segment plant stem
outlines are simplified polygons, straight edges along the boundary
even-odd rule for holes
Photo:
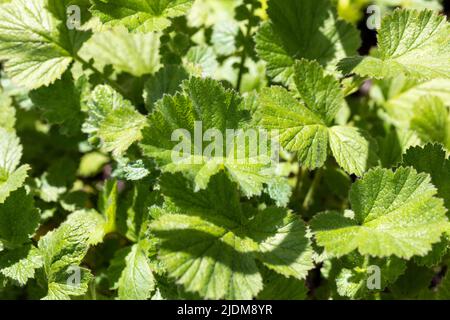
[[[236,88],[237,91],[240,91],[244,74],[245,67],[245,63],[247,59],[247,54],[245,46],[245,44],[241,54],[241,61],[240,63],[238,76]],[[252,26],[250,22],[251,21],[248,21],[247,30],[246,29],[245,39],[247,39],[250,37]]]
[[[299,194],[303,185],[303,181],[306,169],[304,171],[300,164],[299,166],[299,170],[297,174],[297,178],[295,187],[293,193],[294,196],[299,196]]]
[[[317,187],[322,177],[322,170],[319,169],[315,174],[312,182],[306,195],[302,206],[305,211],[308,210],[309,206],[310,206],[312,201]]]
[[[366,272],[368,267],[369,266],[370,260],[370,255],[366,255],[364,256],[364,260],[363,267]]]
[[[237,83],[236,88],[237,91],[240,91],[241,86],[242,82],[242,80],[244,73],[245,63],[246,59],[246,55],[245,50],[242,52],[241,59],[241,63],[239,67],[239,71]]]

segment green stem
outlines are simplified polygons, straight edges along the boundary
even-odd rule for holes
[[[296,183],[293,194],[294,196],[298,197],[300,192],[303,185],[303,181],[305,174],[306,170],[303,170],[303,169],[300,164],[299,166],[299,170],[297,174],[297,178]]]
[[[89,288],[90,286],[90,288],[92,300],[97,300],[97,297],[95,285],[90,284]]]
[[[306,195],[302,206],[305,211],[309,209],[309,207],[311,204],[316,190],[318,185],[319,184],[322,177],[322,170],[319,169],[315,174],[312,182]]]
[[[247,58],[247,53],[244,44],[244,47],[241,54],[241,61],[240,63],[238,76],[236,88],[237,91],[240,91],[244,74],[245,67],[245,63]],[[245,39],[247,39],[250,37],[252,26],[249,20],[247,27],[246,33],[245,35]]]
[[[368,267],[370,262],[370,257],[369,255],[365,255],[364,258],[363,267],[366,272]]]
[[[237,83],[236,88],[237,92],[238,90],[239,92],[242,84],[242,81],[244,73],[245,63],[246,59],[246,55],[245,50],[242,52],[241,59],[241,63],[239,67],[239,71]]]

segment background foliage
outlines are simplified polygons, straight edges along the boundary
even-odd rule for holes
[[[450,29],[443,5],[437,0],[235,0],[0,0],[0,299],[449,299],[450,169]],[[254,128],[279,129],[280,163],[274,167],[262,162],[237,164],[226,158],[201,158],[197,164],[175,164],[170,156],[172,131],[181,127],[193,132],[195,120],[217,130]],[[376,5],[381,14],[381,29],[371,30],[366,26],[369,5]],[[368,286],[374,265],[382,272],[378,289]],[[66,9],[75,5],[80,11],[80,21],[67,19],[75,15]]]

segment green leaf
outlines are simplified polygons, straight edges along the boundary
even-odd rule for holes
[[[417,265],[432,268],[440,264],[447,253],[449,248],[449,239],[447,235],[444,235],[441,241],[433,245],[433,249],[426,255],[422,257],[414,257],[414,261]]]
[[[358,128],[345,126],[334,126],[329,129],[330,148],[331,148],[333,155],[339,165],[347,172],[351,174],[356,174],[357,176],[361,176],[370,168],[377,165],[379,159],[377,154],[378,148],[375,140],[374,140],[364,131]]]
[[[98,16],[102,22],[108,25],[122,25],[126,27],[131,31],[144,32],[162,30],[171,25],[169,18],[180,16],[185,14],[192,4],[193,0],[105,0],[92,0],[93,6],[91,10],[94,16]]]
[[[0,204],[0,240],[6,247],[13,248],[21,245],[27,242],[31,236],[33,236],[39,224],[40,218],[39,212],[34,206],[34,201],[32,196],[26,193],[25,189],[23,188],[12,193],[3,204]]]
[[[103,228],[104,220],[101,215],[93,211],[78,211],[71,214],[64,223],[60,225],[57,229],[51,231],[39,240],[38,247],[44,258],[44,266],[46,273],[49,277],[64,268],[70,265],[77,265],[81,262],[88,250],[90,245],[98,243],[98,237],[99,231]]]
[[[376,0],[375,2],[379,3],[381,5],[396,6],[400,6],[404,8],[419,9],[429,9],[437,11],[441,11],[442,9],[442,1],[438,0],[414,0],[406,2],[402,0]]]
[[[168,270],[171,277],[177,279],[177,283],[184,286],[187,291],[199,293],[203,297],[209,299],[252,299],[262,288],[262,280],[255,262],[248,252],[249,248],[245,244],[244,240],[222,228],[197,217],[171,214],[166,214],[152,225],[154,232],[164,240],[159,258]]]
[[[2,128],[8,131],[13,131],[15,126],[16,120],[16,113],[15,109],[12,105],[12,102],[10,97],[0,91],[0,128]]]
[[[414,109],[414,115],[411,121],[411,129],[415,130],[420,138],[425,143],[432,142],[436,142],[440,143],[450,150],[450,112],[441,99],[437,97],[425,96],[416,102]]]
[[[47,170],[39,179],[35,177],[35,185],[38,190],[39,197],[46,202],[57,202],[63,194],[69,191],[76,179],[76,162],[71,157],[66,156],[61,158],[54,158],[54,162],[50,164]]]
[[[76,296],[84,294],[87,290],[89,281],[93,278],[89,270],[79,267],[90,246],[96,244],[103,237],[104,219],[99,214],[94,211],[77,211],[69,216],[67,220],[56,229],[48,233],[38,241],[38,247],[43,258],[45,275],[48,285],[48,289],[47,296],[43,299],[68,299],[72,296]]]
[[[7,172],[13,172],[17,168],[20,163],[20,160],[22,156],[22,152],[23,148],[20,144],[20,140],[19,139],[14,132],[9,132],[5,130],[7,129],[0,128],[0,134],[1,138],[0,143],[0,168]]]
[[[158,33],[130,34],[125,28],[116,28],[94,34],[84,45],[79,54],[86,60],[95,59],[95,62],[104,65],[112,65],[116,70],[129,73],[137,77],[147,74],[151,74],[157,71],[160,65],[159,60],[160,35]],[[110,50],[112,42],[114,45],[114,50]]]
[[[402,156],[410,147],[419,145],[421,143],[420,140],[415,133],[411,130],[398,128],[391,126],[387,131],[386,135],[382,138],[378,139],[379,150],[380,160],[383,167],[387,168],[391,168],[397,166],[400,162],[401,164]]]
[[[50,12],[45,9],[46,0],[15,0],[0,7],[0,59],[7,60],[5,67],[8,74],[15,83],[33,89],[50,84],[61,77],[73,60],[73,56],[86,37],[80,37],[76,39],[69,39],[68,29],[64,27],[58,28],[60,23]]]
[[[213,32],[211,37],[211,41],[215,51],[220,55],[226,56],[231,55],[237,50],[236,38],[238,35],[240,30],[239,25],[236,21],[232,20],[224,20],[216,23],[213,27]]]
[[[150,190],[151,188],[147,182],[139,182],[134,185],[132,190],[128,193],[127,198],[123,201],[119,202],[118,215],[118,229],[129,239],[134,242],[137,242],[145,237],[145,233],[148,228],[148,221],[150,217],[149,211],[151,207],[160,203],[160,197],[158,193]]]
[[[104,232],[107,234],[116,231],[116,219],[118,203],[118,184],[117,180],[107,180],[104,185],[103,190],[99,198],[99,202],[98,207],[100,212],[103,216],[105,220]]]
[[[407,268],[404,274],[399,277],[396,282],[391,285],[389,289],[392,294],[394,299],[399,299],[400,297],[403,299],[420,299],[420,296],[426,294],[430,293],[428,288],[432,281],[433,277],[435,277],[435,273],[432,269],[424,267],[418,266],[411,261],[407,263]]]
[[[406,268],[406,264],[403,260],[393,257],[383,259],[377,258],[365,258],[357,254],[347,256],[341,264],[341,268],[336,275],[336,281],[337,291],[341,296],[356,299],[366,298],[372,294],[382,291],[390,284],[394,282],[399,276],[403,274]],[[377,283],[376,277],[379,276],[379,283]],[[379,288],[375,287],[379,284]]]
[[[274,179],[268,183],[265,189],[265,193],[269,195],[271,199],[273,199],[278,207],[286,207],[289,203],[290,199],[292,195],[292,189],[290,185],[288,180],[281,177],[277,179]]]
[[[170,276],[187,291],[197,293],[208,299],[250,299],[258,294],[263,286],[260,270],[256,262],[260,261],[278,273],[292,275],[298,279],[305,279],[307,271],[313,267],[311,257],[312,253],[303,222],[284,209],[270,207],[261,211],[248,207],[241,206],[236,186],[222,173],[212,177],[209,189],[194,193],[180,176],[166,176],[161,183],[162,193],[174,204],[168,208],[169,212],[162,215],[151,224],[150,228],[160,241],[159,259],[162,261]]]
[[[78,191],[70,191],[62,196],[60,200],[60,204],[63,209],[69,212],[73,212],[81,210],[87,206],[89,205],[89,195],[88,193],[81,190],[76,190]]]
[[[338,168],[331,166],[326,166],[323,172],[323,176],[324,182],[328,190],[342,199],[346,199],[351,186],[352,180],[344,171]]]
[[[309,60],[316,60],[329,71],[334,70],[338,61],[345,57],[355,54],[360,45],[359,32],[350,24],[337,18],[336,11],[329,0],[270,0],[268,12],[270,20],[261,26],[256,36],[256,50],[260,58],[267,62],[267,74],[276,81],[285,84],[291,83],[294,70],[295,60],[303,58]]]
[[[117,167],[112,176],[121,179],[133,181],[137,181],[141,180],[150,175],[150,171],[154,168],[154,163],[147,159],[141,160],[141,159],[134,161],[124,157],[115,159],[117,162]]]
[[[89,283],[93,280],[93,276],[88,269],[84,268],[80,268],[78,269],[68,269],[67,272],[61,272],[55,276],[53,281],[48,284],[48,291],[46,296],[41,299],[43,300],[70,300],[72,296],[80,296],[86,293],[89,287]],[[67,281],[73,272],[79,272],[79,283],[72,284]]]
[[[392,78],[376,81],[373,89],[372,87],[371,95],[376,101],[380,103],[389,115],[389,119],[397,126],[406,128],[409,127],[410,121],[414,114],[414,110],[413,106],[423,97],[429,95],[439,97],[444,101],[450,101],[450,79],[444,79],[418,80],[404,75],[400,75]]]
[[[89,117],[83,126],[83,132],[89,134],[91,143],[95,143],[99,141],[105,150],[113,153],[114,156],[119,156],[125,152],[132,144],[141,139],[141,131],[144,127],[146,123],[146,118],[137,111],[131,103],[110,87],[105,85],[101,85],[96,87],[92,94],[92,100],[88,106],[88,111]]]
[[[278,138],[281,146],[291,152],[296,152],[299,160],[303,165],[311,169],[321,167],[327,159],[328,145],[328,131],[323,120],[312,111],[302,104],[297,101],[288,91],[280,87],[272,87],[263,89],[258,100],[260,105],[256,116],[259,125],[275,134],[278,132]]]
[[[353,219],[336,212],[328,212],[317,215],[311,223],[318,244],[324,247],[328,253],[338,257],[349,253],[356,249],[363,255],[370,255],[378,257],[385,257],[393,255],[407,259],[415,255],[423,256],[431,250],[433,244],[439,241],[443,232],[448,228],[448,221],[442,200],[436,197],[437,190],[431,183],[431,178],[427,174],[417,173],[413,168],[399,168],[395,173],[389,170],[378,168],[370,171],[360,180],[352,186],[349,197],[354,213]]]
[[[309,109],[320,116],[328,126],[332,123],[336,115],[343,105],[344,103],[344,95],[339,83],[332,75],[326,75],[324,69],[315,61],[308,61],[303,59],[296,62],[295,67],[294,79],[297,91],[299,92],[301,98]]]
[[[353,57],[342,60],[341,67],[346,73],[355,73],[361,76],[376,78],[394,77],[400,74],[419,79],[450,78],[450,44],[448,40],[450,33],[450,27],[445,17],[430,10],[417,11],[413,10],[396,10],[391,14],[385,17],[382,21],[380,30],[378,34],[378,50],[375,56],[367,57]]]
[[[118,290],[118,298],[121,300],[146,300],[150,298],[152,293],[155,289],[155,281],[148,255],[148,245],[146,241],[144,241],[133,245],[129,251],[125,258],[125,265],[118,280],[117,286]]]
[[[156,102],[162,98],[163,98],[164,94],[170,95],[174,95],[181,87],[181,83],[188,78],[188,74],[183,67],[175,65],[168,65],[158,71],[155,75],[151,76],[145,84],[144,91],[144,97],[146,105],[147,110],[151,112],[153,109]]]
[[[62,79],[56,81],[51,85],[47,87],[42,87],[29,93],[30,98],[35,105],[42,110],[46,119],[52,124],[57,124],[61,126],[61,131],[67,134],[72,135],[78,134],[81,130],[81,126],[84,120],[84,114],[82,113],[83,99],[82,94],[87,85],[87,81],[84,77],[79,79],[75,82],[69,71],[63,74]]]
[[[28,165],[23,165],[16,170],[10,173],[5,172],[1,167],[0,170],[0,203],[3,203],[7,199],[11,192],[13,192],[22,187],[28,175],[28,172],[30,168]]]
[[[166,96],[156,103],[154,112],[150,115],[148,125],[143,131],[143,139],[140,145],[145,155],[155,159],[160,169],[164,172],[181,172],[194,181],[197,190],[206,188],[211,176],[222,170],[227,172],[234,181],[238,182],[246,196],[260,195],[264,185],[274,179],[273,170],[268,154],[274,151],[269,145],[266,153],[255,145],[265,137],[258,129],[251,132],[256,134],[256,139],[251,138],[242,140],[248,132],[245,129],[249,119],[248,112],[244,110],[241,97],[233,91],[224,89],[219,82],[209,79],[192,78],[188,81],[183,82],[183,91],[172,96]],[[211,133],[212,137],[207,137],[207,132]]]
[[[371,167],[377,164],[378,160],[376,143],[370,136],[361,129],[343,126],[335,126],[329,127],[337,111],[343,103],[343,96],[339,88],[337,81],[319,71],[320,66],[314,63],[308,63],[303,61],[297,65],[296,82],[303,101],[308,102],[307,106],[295,99],[287,90],[279,87],[264,88],[259,97],[259,107],[255,117],[258,125],[270,131],[279,141],[280,145],[288,151],[297,153],[297,157],[302,165],[310,169],[315,169],[323,166],[328,156],[328,152],[330,148],[340,166],[349,173],[360,176]],[[314,90],[322,85],[323,89],[316,92]],[[306,74],[306,78],[299,78]]]
[[[219,67],[216,55],[211,47],[203,45],[198,45],[200,46],[191,47],[185,56],[183,60],[183,64],[187,71],[191,74],[198,77],[211,77],[213,78]]]
[[[292,277],[301,280],[306,278],[308,271],[313,268],[311,244],[309,239],[305,237],[306,231],[305,225],[301,221],[299,217],[291,213],[286,214],[286,210],[281,208],[267,208],[259,213],[248,225],[250,232],[250,237],[259,243],[259,249],[258,258],[267,267],[286,277]]]
[[[0,252],[0,272],[6,277],[15,280],[20,285],[25,285],[29,279],[35,277],[35,270],[42,266],[42,260],[37,249],[31,245],[25,245],[20,247],[13,250],[7,250]]]
[[[6,129],[0,127],[0,204],[3,203],[10,193],[22,187],[28,174],[27,173],[30,168],[26,165],[19,166],[22,155],[22,147],[19,139],[14,132],[7,131]]]
[[[438,196],[444,199],[445,205],[448,210],[450,210],[450,158],[446,156],[446,153],[441,146],[429,144],[423,147],[418,147],[410,148],[403,157],[403,165],[413,167],[419,172],[427,173],[431,176],[431,180],[438,190]]]
[[[101,172],[104,167],[109,161],[109,157],[99,152],[94,151],[83,155],[80,161],[78,172],[80,176],[85,178],[94,177]]]
[[[305,300],[307,293],[307,289],[303,280],[298,280],[294,278],[288,278],[274,272],[266,271],[264,274],[264,286],[263,290],[259,293],[257,298],[260,300]]]
[[[46,0],[46,9],[53,14],[56,18],[65,23],[68,20],[69,16],[68,8],[74,5],[79,7],[81,12],[80,12],[82,23],[88,20],[91,16],[89,13],[88,9],[91,5],[89,0]]]

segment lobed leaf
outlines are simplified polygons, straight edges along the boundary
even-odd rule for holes
[[[95,88],[92,94],[92,101],[88,105],[88,113],[89,117],[83,126],[83,132],[89,134],[91,143],[100,141],[105,150],[113,153],[114,157],[122,154],[134,143],[142,138],[141,130],[145,127],[146,123],[145,117],[139,113],[129,101],[125,99],[111,87],[103,85]]]
[[[345,73],[355,73],[361,76],[376,78],[394,77],[400,74],[419,79],[425,79],[441,78],[448,79],[450,74],[450,44],[448,40],[450,32],[450,27],[445,17],[430,10],[397,10],[383,19],[378,36],[378,50],[375,56],[363,57],[351,57],[343,60],[340,65]]]
[[[174,205],[170,212],[163,214],[152,223],[150,228],[160,241],[159,257],[169,272],[169,276],[173,278],[188,291],[198,293],[204,298],[219,299],[252,299],[263,287],[262,279],[257,262],[259,260],[275,271],[284,275],[291,275],[299,279],[305,279],[308,270],[313,267],[311,257],[312,253],[303,223],[284,209],[269,208],[263,212],[248,208],[244,209],[239,203],[239,196],[233,183],[223,173],[213,177],[209,189],[195,193],[181,183],[180,176],[168,176],[162,185],[163,191]],[[261,228],[263,220],[266,224]]]
[[[338,62],[345,57],[355,54],[360,45],[359,33],[354,26],[338,18],[335,9],[329,0],[305,0],[301,1],[291,0],[270,0],[268,11],[270,21],[263,23],[256,36],[256,50],[260,58],[267,62],[267,74],[277,82],[288,84],[292,82],[295,60],[299,59],[316,60],[328,70],[334,71]]]
[[[360,180],[352,186],[349,196],[354,213],[353,219],[336,212],[328,212],[317,215],[312,222],[312,227],[318,244],[325,247],[326,251],[332,255],[340,257],[357,249],[363,255],[369,255],[377,257],[387,257],[393,255],[403,258],[408,259],[415,255],[423,256],[431,250],[431,246],[439,241],[442,235],[448,228],[448,221],[442,200],[436,197],[437,190],[431,183],[431,178],[427,174],[417,173],[413,168],[399,168],[395,173],[386,169],[375,169],[370,171]]]
[[[17,84],[25,86],[30,89],[34,89],[51,84],[60,77],[66,71],[83,41],[88,37],[87,33],[75,38],[69,36],[67,28],[58,28],[60,23],[46,8],[46,0],[15,0],[0,7],[0,59],[7,60],[5,67],[7,72],[13,81]]]
[[[91,11],[93,15],[99,17],[103,23],[114,26],[117,25],[122,25],[126,27],[131,31],[142,32],[149,32],[162,30],[171,25],[169,18],[180,16],[186,13],[194,0],[116,0],[92,0],[93,4]]]

